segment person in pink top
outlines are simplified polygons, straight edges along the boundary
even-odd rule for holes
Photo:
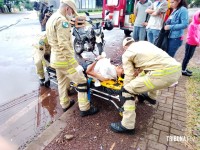
[[[188,70],[187,67],[188,64],[190,59],[191,59],[194,53],[197,46],[200,46],[200,10],[199,10],[194,14],[193,19],[189,26],[188,27],[187,39],[185,47],[185,56],[182,63],[182,75],[187,76],[192,76],[192,71]]]

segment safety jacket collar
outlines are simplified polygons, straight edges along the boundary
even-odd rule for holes
[[[62,13],[60,9],[58,9],[57,12],[64,17],[69,21],[70,21],[70,18],[66,16],[66,15]]]

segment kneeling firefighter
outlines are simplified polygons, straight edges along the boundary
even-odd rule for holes
[[[114,132],[125,133],[134,133],[136,115],[135,110],[135,98],[137,95],[139,100],[148,100],[155,101],[156,97],[157,90],[168,87],[174,83],[178,81],[181,75],[181,64],[171,57],[164,51],[149,42],[145,41],[134,42],[133,38],[127,37],[129,38],[124,39],[123,44],[124,49],[126,50],[122,57],[123,66],[125,75],[124,82],[124,86],[122,92],[121,100],[125,102],[123,106],[124,111],[123,112],[123,117],[121,122],[111,123],[111,128]]]
[[[37,40],[34,44],[33,43],[34,51],[33,55],[34,61],[36,67],[36,71],[39,78],[40,85],[43,86],[45,81],[45,78],[44,67],[48,67],[49,66],[49,62],[45,59],[44,58],[45,56],[50,57],[51,49],[50,45],[49,44],[47,39],[46,32],[42,32],[38,37],[36,40]]]
[[[98,112],[98,109],[92,106],[90,106],[90,102],[88,101],[87,94],[87,81],[83,73],[84,72],[79,71],[80,66],[74,57],[74,51],[73,49],[71,40],[72,40],[71,30],[71,26],[70,22],[73,15],[77,15],[75,3],[73,1],[69,0],[62,0],[60,6],[60,8],[51,16],[47,22],[46,29],[48,41],[51,46],[51,54],[50,63],[51,67],[55,68],[58,82],[58,87],[60,103],[63,109],[63,111],[67,111],[74,103],[74,100],[69,100],[67,89],[69,86],[69,81],[71,81],[77,84],[78,96],[78,103],[80,111],[80,115],[83,116],[92,115]]]

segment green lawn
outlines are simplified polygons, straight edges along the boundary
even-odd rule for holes
[[[190,141],[186,144],[190,147],[189,148],[196,150],[200,150],[200,68],[191,68],[191,69],[193,72],[193,76],[191,76],[188,80],[186,84],[187,94],[186,92],[187,102],[187,135],[193,139],[194,139],[194,141]]]

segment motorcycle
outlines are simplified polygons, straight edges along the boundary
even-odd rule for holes
[[[81,55],[81,54],[83,51],[92,52],[95,50],[95,45],[97,46],[99,54],[100,55],[102,54],[104,45],[105,45],[104,34],[102,30],[103,27],[101,23],[100,22],[94,23],[93,22],[90,17],[89,13],[87,12],[85,12],[86,16],[87,16],[86,19],[87,22],[92,25],[92,26],[87,29],[83,28],[77,28],[75,27],[74,26],[72,35],[75,36],[74,43],[74,49],[76,54]],[[109,10],[106,14],[107,15],[109,14]],[[105,22],[104,19],[103,21]]]

